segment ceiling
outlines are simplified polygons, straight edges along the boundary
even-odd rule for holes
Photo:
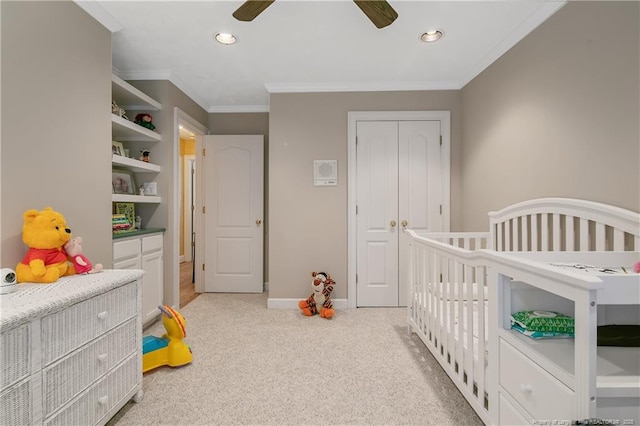
[[[400,16],[390,26],[378,30],[354,3],[348,0],[278,0],[251,22],[239,22],[231,15],[243,1],[105,1],[77,0],[79,5],[113,32],[112,41],[114,73],[126,80],[168,79],[208,112],[254,112],[269,111],[269,93],[303,92],[417,90],[460,89],[505,52],[559,9],[566,2],[549,0],[491,1],[413,1],[387,0]],[[235,45],[220,45],[212,37],[221,31],[236,34],[239,40]],[[430,28],[444,31],[444,37],[434,43],[423,43],[419,36]]]

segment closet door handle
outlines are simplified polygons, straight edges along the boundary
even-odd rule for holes
[[[401,223],[401,224],[403,227],[407,227],[408,223],[406,220],[403,220]]]
[[[260,225],[262,223],[261,219],[257,219],[256,222],[257,225]]]
[[[390,225],[393,229],[397,224],[395,220],[391,220],[390,223]]]

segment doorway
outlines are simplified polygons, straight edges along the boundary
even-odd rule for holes
[[[348,307],[381,306],[406,306],[408,287],[406,272],[407,253],[404,232],[406,228],[421,231],[445,231],[449,229],[450,178],[449,162],[450,153],[449,111],[410,111],[406,112],[350,112],[348,150],[349,171],[348,254]]]
[[[197,236],[195,230],[199,228],[193,224],[193,207],[197,199],[198,189],[195,185],[196,178],[195,157],[197,142],[207,131],[206,127],[175,106],[174,114],[175,132],[174,154],[175,162],[174,186],[175,190],[174,205],[174,218],[170,232],[173,234],[174,260],[173,294],[174,306],[183,306],[195,298],[202,291],[198,289],[197,277],[195,273],[193,260],[195,247],[192,243]]]

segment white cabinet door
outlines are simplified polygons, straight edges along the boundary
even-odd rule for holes
[[[164,285],[163,274],[163,234],[157,234],[118,241],[114,242],[114,269],[141,269],[145,271],[142,281],[142,318],[143,324],[147,324],[156,318],[160,313],[157,307],[163,303],[163,289]]]
[[[146,272],[142,279],[142,308],[143,324],[155,319],[159,314],[158,306],[163,303],[163,251],[161,247],[154,246],[151,250],[147,251],[144,249],[149,246],[143,237],[142,269]],[[163,236],[159,235],[154,237],[146,237],[150,239],[157,239],[161,240]]]

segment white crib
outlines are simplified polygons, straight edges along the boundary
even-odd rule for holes
[[[633,262],[640,260],[640,214],[608,205],[583,200],[548,198],[523,202],[489,214],[490,231],[478,233],[425,233],[419,235],[409,229],[409,326],[423,341],[483,421],[488,424],[537,424],[598,418],[621,423],[627,419],[639,423],[640,389],[640,348],[596,348],[596,325],[622,321],[626,324],[640,324],[640,275],[621,271],[623,266],[630,272]],[[576,317],[576,339],[535,341],[510,330],[510,313],[528,309],[552,310]],[[596,265],[617,270],[613,273],[589,273],[566,266],[576,263]]]

